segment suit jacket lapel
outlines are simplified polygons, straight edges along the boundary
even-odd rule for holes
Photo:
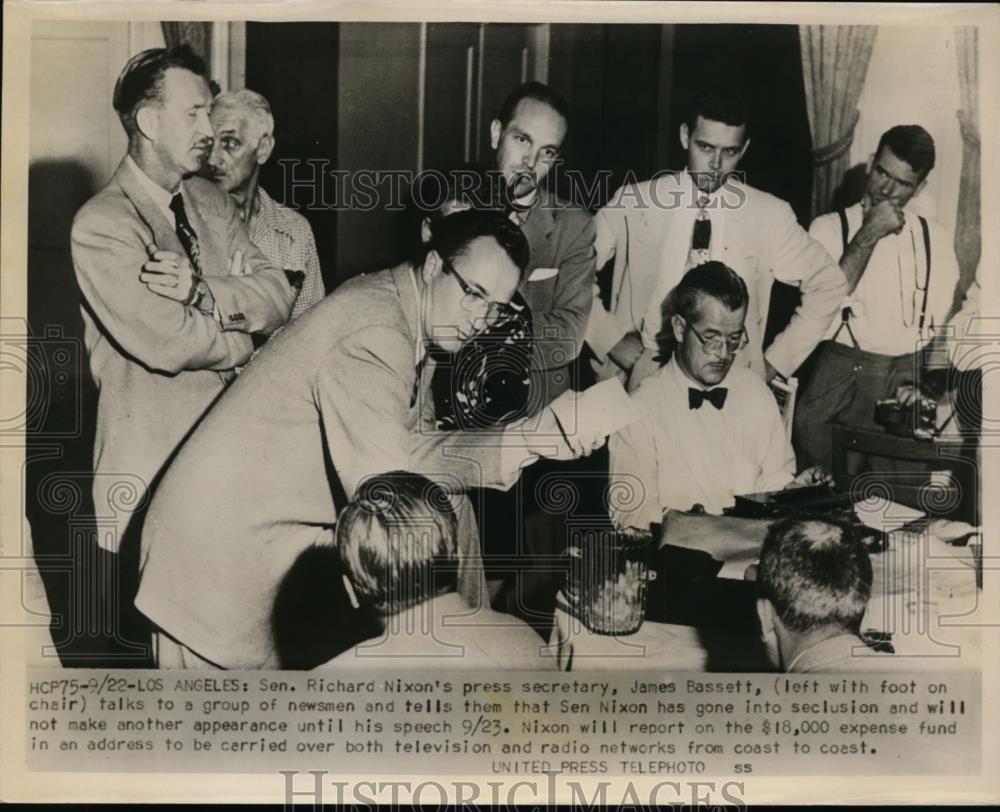
[[[222,242],[225,236],[216,232],[205,221],[191,191],[186,182],[182,181],[182,187],[185,200],[185,206],[188,219],[198,238],[200,257],[201,272],[205,275],[227,275],[229,263],[226,249]]]
[[[173,226],[167,219],[163,212],[148,195],[133,171],[123,159],[116,171],[114,177],[119,187],[135,208],[139,217],[150,230],[150,240],[158,248],[184,254],[184,249],[176,235]]]

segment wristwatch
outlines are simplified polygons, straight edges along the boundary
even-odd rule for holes
[[[187,299],[184,304],[198,309],[208,292],[208,287],[201,275],[194,275],[192,278],[192,287]]]

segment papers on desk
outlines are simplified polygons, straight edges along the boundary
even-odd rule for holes
[[[626,392],[617,378],[610,378],[586,389],[574,399],[567,398],[554,401],[551,407],[564,431],[568,434],[578,431],[599,433],[607,436],[623,429],[639,419],[642,413]]]
[[[884,532],[891,532],[911,522],[924,518],[925,513],[892,501],[883,497],[875,497],[855,504],[855,512],[859,520],[866,526],[872,529]]]

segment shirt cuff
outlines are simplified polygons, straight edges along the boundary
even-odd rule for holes
[[[606,361],[608,354],[629,331],[620,326],[614,318],[599,302],[595,301],[587,327],[586,340],[594,353],[602,362]]]

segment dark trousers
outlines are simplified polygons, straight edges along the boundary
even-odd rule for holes
[[[832,471],[832,424],[838,423],[864,430],[882,431],[874,419],[876,401],[893,396],[900,385],[917,381],[917,355],[889,356],[865,352],[830,341],[825,341],[819,346],[811,375],[799,392],[794,415],[793,440],[799,469],[817,465]],[[854,474],[877,464],[872,459],[866,463],[855,454],[855,459],[848,461],[848,472]],[[897,465],[878,459],[877,467],[898,470]]]

